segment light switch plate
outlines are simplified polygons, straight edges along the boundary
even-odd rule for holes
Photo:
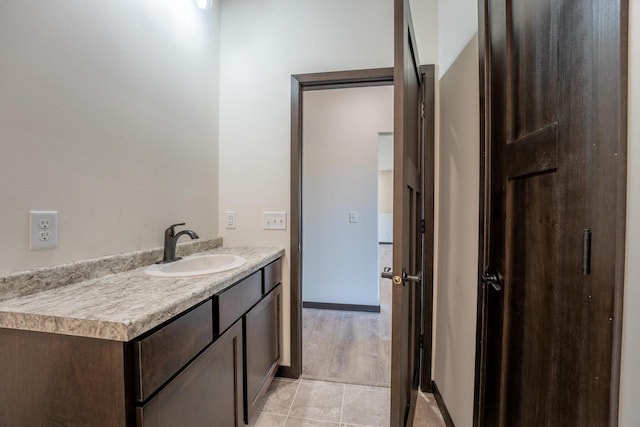
[[[287,230],[287,212],[263,212],[263,229],[268,230]]]
[[[236,212],[234,211],[226,211],[225,214],[225,228],[228,229],[235,229],[236,227]]]
[[[352,223],[357,223],[358,221],[358,212],[356,211],[350,211],[349,214],[349,222]]]
[[[52,249],[58,246],[58,211],[30,211],[29,234],[30,250]]]

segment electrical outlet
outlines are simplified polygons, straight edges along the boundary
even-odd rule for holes
[[[349,214],[349,222],[352,223],[357,223],[358,221],[358,212],[356,211],[350,211]]]
[[[30,211],[30,249],[33,250],[48,249],[58,247],[58,211]]]
[[[268,230],[287,230],[287,216],[286,212],[263,212],[263,229]]]
[[[228,229],[235,229],[236,227],[236,212],[234,211],[226,211],[225,214],[225,228]]]

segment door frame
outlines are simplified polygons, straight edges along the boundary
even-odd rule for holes
[[[487,77],[489,73],[487,69],[488,65],[487,59],[491,53],[490,47],[486,42],[488,35],[489,28],[486,22],[489,5],[485,0],[478,0],[478,44],[479,66],[479,162],[479,216],[478,220],[479,226],[477,280],[476,352],[475,359],[473,427],[481,427],[484,413],[485,400],[486,348],[483,344],[486,333],[486,316],[485,309],[486,289],[479,280],[484,271],[484,266],[488,264],[488,241],[485,237],[489,229],[489,216],[487,215],[490,204],[490,190],[490,168],[489,159],[486,154],[490,151],[491,145],[490,124],[490,83]]]
[[[303,102],[303,95],[305,91],[346,88],[392,85],[394,81],[394,67],[382,68],[291,75],[291,153],[290,196],[290,359],[290,366],[281,366],[278,372],[278,376],[293,378],[299,378],[302,373],[302,154],[303,132],[302,126]],[[431,341],[425,347],[425,357],[428,361],[429,387],[431,386]],[[431,229],[429,235],[433,237],[433,200],[431,200],[430,210],[425,210],[426,214],[431,216],[431,222],[426,218],[426,227]],[[425,276],[425,290],[428,295],[433,295],[433,278]],[[434,75],[434,65],[420,66],[420,74]],[[433,124],[427,130],[433,147]],[[432,297],[428,301],[428,312],[433,313]],[[432,258],[429,265],[433,265],[433,249],[428,255]],[[428,159],[433,161],[433,155]]]
[[[290,234],[290,366],[281,366],[278,375],[291,378],[299,378],[302,373],[302,154],[303,132],[302,126],[303,108],[303,95],[305,91],[329,89],[392,85],[394,79],[393,68],[378,68],[373,69],[297,74],[291,76],[291,164],[290,187],[290,225],[291,229]]]
[[[423,201],[423,215],[425,222],[423,252],[423,277],[422,296],[423,306],[421,324],[422,337],[421,372],[421,381],[420,388],[422,392],[434,393],[434,386],[432,374],[433,355],[434,269],[435,247],[435,65],[420,65],[419,70],[422,80],[421,88],[424,105],[424,113],[422,118],[420,131],[423,135],[424,147],[422,167],[423,187],[422,191]]]
[[[487,294],[479,279],[488,263],[488,241],[487,236],[489,232],[490,185],[491,166],[490,157],[492,136],[491,131],[491,99],[490,64],[491,46],[489,42],[489,33],[488,16],[490,9],[489,0],[478,0],[479,108],[480,119],[479,138],[480,153],[479,160],[479,213],[477,317],[476,326],[476,342],[473,425],[477,427],[483,426],[483,418],[486,399],[485,386],[485,369],[487,357],[487,350],[484,338],[488,332],[486,327],[487,315],[486,299]],[[620,0],[620,13],[618,17],[620,48],[619,75],[619,93],[612,95],[618,97],[619,119],[617,125],[617,132],[608,142],[618,147],[618,160],[617,167],[610,171],[617,186],[616,205],[610,209],[616,223],[615,248],[615,268],[613,304],[614,310],[611,376],[610,411],[609,425],[613,427],[618,425],[619,406],[620,371],[622,348],[622,318],[624,291],[627,167],[627,114],[628,60],[628,0]]]

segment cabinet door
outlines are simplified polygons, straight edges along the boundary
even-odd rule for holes
[[[238,322],[217,340],[144,406],[137,409],[137,425],[147,427],[204,426],[235,427],[242,426],[243,404],[242,386],[243,372],[242,356],[243,352],[242,333],[242,322]]]
[[[246,376],[245,399],[245,421],[247,422],[255,410],[256,404],[268,388],[279,366],[281,358],[281,286],[277,286],[274,290],[267,295],[263,300],[247,313],[244,320],[245,338],[245,366]]]

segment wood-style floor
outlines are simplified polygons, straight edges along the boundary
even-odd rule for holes
[[[390,387],[391,347],[391,281],[380,279],[381,313],[371,313],[303,308],[303,378],[366,385]],[[379,245],[379,271],[385,266],[391,266],[392,245]]]
[[[391,357],[391,281],[380,279],[381,313],[371,313],[303,308],[303,372],[301,385],[316,391],[314,399],[305,399],[299,411],[276,411],[272,407],[276,402],[285,401],[297,408],[296,403],[292,404],[281,396],[281,388],[294,389],[295,385],[277,379],[264,399],[270,403],[258,411],[254,421],[256,427],[320,425],[329,427],[340,416],[336,425],[383,426],[388,426],[389,396]],[[433,395],[419,392],[413,427],[445,427],[444,421]],[[379,269],[391,265],[392,245],[379,245]],[[329,411],[326,406],[328,401],[340,402],[342,397],[342,410]],[[309,404],[321,405],[322,410],[302,407]],[[326,395],[320,396],[319,390],[327,389]],[[363,409],[352,413],[352,406]],[[345,394],[338,391],[341,386],[345,387]],[[300,393],[295,392],[299,399]]]

